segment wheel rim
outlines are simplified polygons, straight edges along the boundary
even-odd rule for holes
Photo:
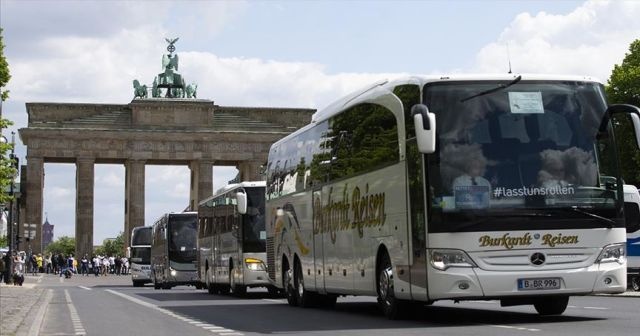
[[[392,282],[393,276],[391,267],[387,266],[381,270],[379,278],[379,286],[380,296],[385,305],[390,305],[390,294],[393,290],[392,286]]]
[[[302,273],[298,267],[298,274],[296,278],[297,283],[297,287],[298,297],[303,297],[304,293],[304,281],[302,275]]]

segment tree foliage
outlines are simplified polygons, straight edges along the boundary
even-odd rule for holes
[[[640,106],[640,38],[631,43],[629,51],[625,56],[621,65],[615,65],[607,84],[606,91],[609,103],[625,103]],[[637,147],[632,124],[628,116],[614,118],[614,122],[617,144],[621,159],[620,161],[622,172],[622,176],[627,183],[640,186],[640,151]]]
[[[12,178],[15,176],[16,170],[13,166],[12,160],[8,157],[7,153],[11,150],[13,145],[6,141],[0,142],[0,203],[5,204],[13,196],[8,194],[7,190]],[[2,30],[0,27],[0,100],[5,101],[9,96],[9,91],[4,90],[10,79],[9,69],[8,64],[4,55],[4,46],[2,34]],[[12,122],[6,119],[0,117],[0,131],[4,134],[4,129],[13,124]]]
[[[75,238],[66,236],[63,236],[51,243],[45,248],[45,254],[56,254],[61,253],[66,256],[70,254],[75,254]]]
[[[97,248],[95,252],[97,254],[105,256],[121,256],[125,255],[124,233],[120,232],[118,236],[114,239],[107,239],[103,241],[103,245]]]

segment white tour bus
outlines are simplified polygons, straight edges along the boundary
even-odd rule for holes
[[[152,233],[151,260],[151,279],[155,289],[169,289],[178,285],[193,285],[199,288],[196,269],[197,241],[197,212],[185,212],[183,213],[169,213],[165,214],[154,223]]]
[[[131,237],[129,258],[130,266],[130,270],[134,287],[139,287],[151,282],[150,273],[151,238],[152,228],[151,226],[145,226],[141,227],[132,228]]]
[[[627,223],[627,253],[628,259],[627,264],[628,280],[628,287],[636,291],[640,291],[640,194],[637,188],[632,185],[624,185],[625,207],[625,212],[631,224]]]
[[[198,212],[198,255],[199,275],[201,286],[207,288],[210,294],[231,292],[237,295],[243,295],[248,287],[266,287],[271,294],[276,290],[271,284],[266,272],[266,236],[264,215],[265,191],[265,181],[230,184],[220,189],[215,194],[199,203]]]
[[[631,119],[640,145],[640,109],[630,105],[607,105],[603,84],[588,77],[503,74],[486,76],[412,77],[391,82],[384,81],[349,96],[314,114],[311,123],[272,145],[267,164],[266,216],[268,273],[277,287],[285,289],[291,306],[333,305],[338,295],[376,295],[382,309],[389,318],[399,318],[409,306],[447,299],[460,300],[499,299],[503,306],[532,304],[541,315],[560,314],[566,309],[569,296],[599,293],[620,293],[626,289],[626,239],[622,183],[601,185],[599,175],[608,175],[621,182],[611,120],[615,113]]]

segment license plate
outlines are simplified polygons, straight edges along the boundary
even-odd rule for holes
[[[529,279],[518,279],[518,290],[534,290],[555,289],[560,289],[561,279],[559,278],[533,278]]]

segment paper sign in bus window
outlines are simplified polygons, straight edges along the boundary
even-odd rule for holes
[[[542,99],[542,96],[540,92],[510,92],[508,93],[510,109],[511,113],[520,114],[540,114],[544,113],[544,107]]]
[[[489,195],[490,189],[488,186],[476,185],[474,186],[458,186],[454,188],[455,207],[459,209],[481,209],[489,207],[490,197]]]

